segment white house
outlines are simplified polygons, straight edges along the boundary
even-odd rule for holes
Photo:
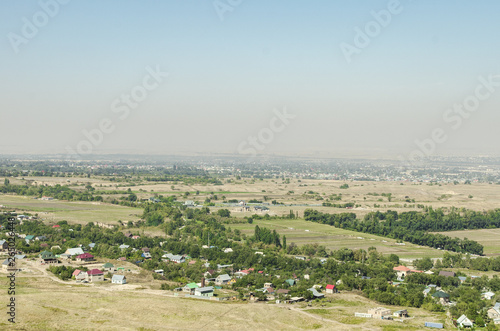
[[[65,254],[68,254],[72,256],[85,254],[81,247],[77,247],[79,248],[70,248],[66,250]]]
[[[228,284],[231,280],[231,277],[227,274],[222,274],[224,275],[219,275],[216,279],[215,284],[218,285],[224,285]]]
[[[471,320],[466,317],[468,316],[462,315],[457,320],[457,324],[461,327],[472,327],[473,325],[472,321]]]
[[[482,293],[482,298],[487,300],[491,300],[495,295],[496,294],[490,291],[488,292]]]
[[[115,284],[126,284],[126,277],[123,275],[118,275],[114,274],[112,278],[112,283]]]
[[[207,297],[213,296],[214,292],[214,288],[211,286],[207,287],[195,288],[194,293],[195,296],[209,296]]]

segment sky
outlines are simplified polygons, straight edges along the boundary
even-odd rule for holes
[[[2,123],[0,134],[0,154],[58,154],[77,155],[119,153],[148,154],[200,154],[344,156],[395,157],[409,159],[434,155],[499,155],[500,83],[499,1],[372,0],[366,1],[298,0],[166,0],[162,1],[94,0],[43,0],[37,1],[1,0],[0,5],[0,112]]]

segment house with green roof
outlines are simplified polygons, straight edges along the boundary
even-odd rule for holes
[[[48,251],[44,251],[39,254],[39,258],[40,257],[42,263],[59,263],[59,262],[56,258],[52,252]]]
[[[196,283],[192,282],[187,284],[182,288],[183,292],[187,292],[191,294],[193,294],[196,288],[200,288],[199,287]]]
[[[115,268],[113,264],[108,262],[104,264],[103,265],[102,267],[104,271],[115,271]]]

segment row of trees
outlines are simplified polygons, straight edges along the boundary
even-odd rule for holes
[[[397,222],[396,212],[389,211],[386,213],[379,213],[384,215],[385,219],[381,220],[375,213],[371,213],[366,216],[364,221],[357,221],[355,213],[329,214],[310,209],[304,211],[304,220],[330,225],[355,231],[383,236],[410,242],[419,245],[458,252],[468,253],[482,255],[484,247],[477,242],[467,239],[453,238],[439,234],[433,234],[426,232],[428,230],[417,230],[413,227],[409,227],[404,223]],[[412,221],[418,223],[418,217]],[[414,214],[419,216],[419,213]]]

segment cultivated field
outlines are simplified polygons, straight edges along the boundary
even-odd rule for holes
[[[239,229],[243,233],[249,235],[253,235],[255,226],[264,227],[275,230],[281,235],[285,235],[287,239],[287,243],[289,246],[292,242],[298,245],[311,244],[316,243],[332,250],[346,247],[352,249],[362,249],[366,250],[372,246],[376,247],[378,251],[384,254],[395,254],[404,259],[412,259],[426,257],[442,257],[443,251],[407,243],[404,245],[396,245],[396,240],[337,228],[332,226],[311,222],[304,221],[303,219],[296,219],[294,220],[254,220],[253,224],[243,223],[227,225],[234,229]]]
[[[461,238],[467,238],[478,242],[484,246],[484,251],[485,255],[490,256],[496,256],[500,255],[500,229],[481,229],[479,230],[468,230],[445,232],[439,232],[445,235]]]

